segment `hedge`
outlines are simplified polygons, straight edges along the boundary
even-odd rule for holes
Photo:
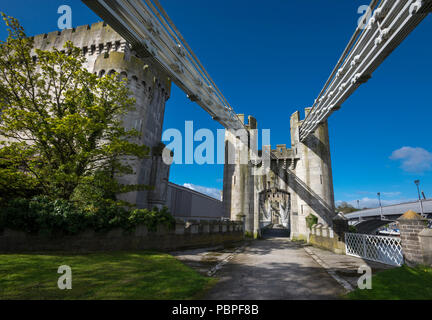
[[[121,228],[127,231],[131,231],[138,225],[145,225],[151,231],[156,231],[157,225],[161,224],[173,229],[175,224],[175,220],[165,207],[160,210],[156,208],[152,210],[144,209],[138,209],[128,210],[114,203],[101,202],[83,207],[71,201],[61,200],[52,200],[46,197],[36,197],[31,199],[18,198],[7,201],[3,201],[0,205],[0,230],[7,228],[22,231],[33,234],[58,235],[73,235],[89,229],[98,232],[105,232],[115,228]]]

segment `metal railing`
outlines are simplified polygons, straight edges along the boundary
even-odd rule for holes
[[[185,92],[191,101],[195,102],[226,128],[235,130],[244,129],[244,124],[235,112],[191,48],[181,34],[161,5],[158,0],[81,0],[106,22],[131,45],[136,54],[142,58],[149,58],[166,72],[176,85]]]
[[[402,250],[401,239],[396,237],[382,236],[363,234],[345,233],[346,254],[352,256],[358,257],[390,265],[401,266],[404,260]]]
[[[300,141],[304,141],[315,129],[329,117],[333,111],[338,110],[353,92],[370,78],[372,74],[387,57],[422,21],[432,9],[432,0],[406,0],[402,1],[392,0],[383,0],[377,5],[378,1],[373,0],[370,5],[370,9],[375,10],[365,26],[359,25],[319,95],[315,100],[311,110],[307,115],[299,130],[300,136]]]

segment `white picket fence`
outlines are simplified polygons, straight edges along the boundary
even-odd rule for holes
[[[403,256],[402,252],[401,239],[396,237],[381,236],[364,234],[349,233],[345,233],[346,254],[349,255],[363,258],[369,260],[380,262],[386,264],[399,266],[403,264]]]

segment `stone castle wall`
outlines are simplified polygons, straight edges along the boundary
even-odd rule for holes
[[[133,192],[119,196],[124,200],[136,204],[140,208],[151,208],[155,205],[159,207],[165,204],[169,171],[169,167],[162,162],[159,147],[161,141],[162,129],[166,102],[169,98],[171,89],[171,81],[167,75],[153,64],[150,60],[138,58],[126,41],[109,26],[101,21],[90,26],[86,25],[71,29],[67,29],[34,36],[34,49],[49,50],[55,48],[61,51],[67,41],[73,42],[74,46],[80,48],[86,59],[85,67],[88,71],[100,76],[116,72],[128,80],[128,86],[136,101],[134,110],[125,115],[123,120],[126,128],[134,128],[142,133],[139,143],[146,145],[152,149],[151,157],[133,163],[134,174],[121,177],[120,182],[127,184],[144,184],[154,186],[155,190]]]

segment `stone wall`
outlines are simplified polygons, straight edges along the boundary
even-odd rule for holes
[[[423,262],[427,265],[431,265],[432,267],[432,229],[427,228],[429,229],[423,229],[419,234],[419,238],[422,251],[423,258]]]
[[[399,226],[403,253],[405,265],[414,266],[420,264],[432,264],[431,258],[432,256],[432,246],[430,232],[426,230],[427,220],[423,218],[418,214],[410,210],[409,210],[397,220]]]
[[[241,222],[201,221],[190,221],[176,220],[176,225],[174,230],[168,230],[163,226],[159,226],[157,232],[151,232],[144,226],[139,226],[133,231],[128,233],[120,229],[115,229],[105,233],[97,233],[93,231],[87,231],[77,235],[58,237],[50,237],[39,235],[32,235],[17,231],[6,229],[0,233],[0,252],[10,253],[23,252],[44,252],[48,251],[73,252],[104,252],[128,250],[151,250],[168,251],[180,249],[205,247],[229,243],[242,240],[243,238],[243,225]]]
[[[315,246],[332,251],[338,254],[345,254],[345,244],[342,240],[343,236],[341,237],[337,234],[336,234],[332,228],[330,228],[326,225],[319,223],[312,226],[311,232],[309,236],[309,243]]]

